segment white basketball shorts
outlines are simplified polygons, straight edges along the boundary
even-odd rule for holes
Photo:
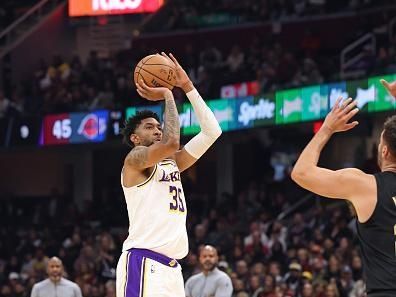
[[[119,259],[117,266],[116,277],[117,297],[185,297],[184,284],[181,268],[180,264],[175,260],[158,253],[149,250],[141,249],[132,249],[122,253]]]

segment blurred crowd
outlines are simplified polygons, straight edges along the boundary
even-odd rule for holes
[[[85,111],[97,109],[121,109],[133,105],[148,105],[149,103],[138,96],[132,81],[132,69],[142,56],[160,51],[157,49],[143,49],[121,53],[107,58],[100,58],[93,50],[85,62],[75,55],[70,61],[59,56],[54,56],[51,62],[41,60],[32,78],[25,82],[18,84],[8,93],[0,90],[0,117],[30,114],[37,115],[75,111]],[[222,52],[209,40],[200,52],[188,43],[178,57],[204,99],[219,98],[221,87],[225,85],[247,81],[257,81],[260,93],[270,92],[281,89],[320,83],[338,78],[339,70],[331,58],[321,55],[319,51],[321,44],[320,37],[307,30],[298,50],[290,50],[279,42],[265,43],[257,37],[245,49],[236,44],[227,52]],[[392,44],[380,48],[377,54],[367,51],[359,67],[366,70],[364,75],[391,73],[396,72],[396,46]],[[185,100],[184,94],[176,91],[175,98],[179,103]]]
[[[132,81],[132,74],[131,70],[141,57],[151,53],[157,53],[157,49],[142,49],[127,53],[121,53],[108,58],[99,58],[96,52],[92,52],[84,64],[78,56],[68,60],[56,55],[50,63],[42,60],[30,80],[14,88],[9,95],[0,90],[0,117],[5,115],[49,113],[76,111],[84,111],[104,108],[109,109],[120,109],[132,105],[147,105],[147,101],[140,100]],[[219,97],[221,86],[231,83],[258,80],[262,92],[271,91],[278,87],[283,87],[322,82],[323,76],[315,59],[302,55],[297,55],[286,49],[279,43],[272,45],[265,45],[257,38],[248,48],[244,49],[235,44],[229,52],[222,52],[212,43],[208,42],[202,51],[198,51],[190,44],[186,45],[185,50],[178,58],[189,74],[194,83],[204,98],[210,99]],[[181,93],[175,93],[177,101],[182,101],[184,97]],[[284,67],[286,62],[289,67]],[[319,40],[317,46],[320,46]]]
[[[220,255],[219,268],[229,274],[233,283],[235,297],[279,297],[283,296],[326,297],[364,297],[364,283],[362,279],[362,263],[354,237],[354,225],[351,213],[344,203],[329,204],[311,197],[302,198],[306,193],[293,184],[287,174],[282,181],[276,181],[273,176],[267,176],[249,183],[235,195],[224,194],[216,200],[206,194],[192,191],[192,187],[186,187],[189,209],[187,224],[190,240],[190,253],[181,262],[185,279],[200,270],[197,258],[199,248],[206,243],[217,247]],[[88,202],[80,208],[55,191],[47,200],[28,202],[32,205],[26,205],[14,198],[0,205],[0,297],[28,297],[34,283],[46,277],[46,263],[50,257],[57,256],[62,259],[65,267],[66,277],[78,284],[82,290],[83,296],[115,297],[115,270],[123,241],[127,234],[127,215],[121,193],[112,197],[112,201]],[[292,207],[298,201],[303,202],[299,207]],[[114,222],[103,218],[117,218]]]
[[[262,22],[274,20],[295,19],[305,16],[320,15],[341,12],[357,11],[380,5],[394,4],[392,0],[383,0],[379,1],[367,0],[306,0],[262,0],[258,1],[252,0],[243,1],[223,0],[214,2],[209,0],[175,0],[170,2],[171,13],[162,26],[155,29],[157,31],[165,31],[181,29],[192,29],[206,27],[211,27],[221,25],[232,25],[250,22]]]
[[[235,41],[234,45],[224,48],[213,40],[208,40],[200,44],[188,43],[176,53],[179,60],[190,76],[199,91],[205,99],[219,98],[221,86],[242,82],[257,81],[260,94],[281,89],[332,81],[340,80],[339,51],[323,47],[323,37],[314,28],[308,29],[301,37],[299,44],[294,44],[292,48],[281,41],[280,36],[268,34],[264,36],[254,36],[249,43]],[[133,105],[145,105],[150,104],[139,97],[132,82],[133,68],[141,58],[147,55],[160,52],[162,48],[148,48],[143,42],[129,50],[123,50],[105,58],[92,51],[84,61],[78,56],[68,57],[54,56],[49,60],[43,59],[38,62],[36,68],[25,81],[10,82],[6,90],[0,90],[0,117],[43,114],[100,109],[121,109]],[[246,14],[246,18],[260,18],[263,13],[267,19],[279,19],[284,15],[294,15],[301,16],[353,9],[361,9],[373,6],[374,1],[366,0],[334,1],[291,0],[235,1],[179,1],[170,1],[168,5],[175,8],[181,16],[190,15],[183,10],[197,10],[196,14],[203,15],[218,11]],[[362,75],[396,73],[396,42],[389,41],[388,33],[383,35],[384,39],[377,43],[379,48],[374,52],[368,48],[363,50],[361,61],[354,66],[363,71]],[[11,1],[6,1],[0,5],[0,14],[8,15],[7,11],[14,7]],[[368,21],[359,31],[359,34],[373,30]],[[175,95],[177,102],[183,102],[185,96],[176,90]],[[392,4],[390,0],[375,1],[376,5]],[[352,41],[358,36],[351,36]],[[386,17],[384,24],[388,22]]]

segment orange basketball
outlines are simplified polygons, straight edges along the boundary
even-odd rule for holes
[[[139,79],[143,79],[146,84],[151,87],[166,87],[172,90],[176,83],[176,74],[174,64],[166,58],[158,54],[147,56],[140,60],[136,67],[134,71],[134,81],[136,84]]]

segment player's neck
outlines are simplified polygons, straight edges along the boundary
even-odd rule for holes
[[[394,163],[387,163],[389,164],[384,164],[381,169],[382,172],[387,171],[395,172],[396,174],[396,164]]]

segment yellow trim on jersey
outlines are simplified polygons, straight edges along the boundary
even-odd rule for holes
[[[171,161],[176,163],[174,159],[169,158],[165,158],[165,159],[162,160],[165,161]]]
[[[170,165],[174,166],[176,165],[172,162],[166,161],[168,162],[163,162],[159,163],[159,165],[164,166]]]
[[[152,173],[150,175],[147,180],[142,183],[137,185],[137,187],[141,187],[145,185],[152,180],[153,177],[156,171],[158,166],[156,165],[158,164],[156,164],[154,169]]]
[[[157,163],[162,166],[166,166],[171,165],[175,167],[179,167],[177,166],[177,162],[176,161],[172,159],[166,158],[167,159],[163,159],[161,162]]]
[[[169,163],[170,162],[174,164],[175,165],[177,165],[176,161],[172,159],[167,159],[169,158],[165,159],[164,159],[160,162],[158,163]]]

